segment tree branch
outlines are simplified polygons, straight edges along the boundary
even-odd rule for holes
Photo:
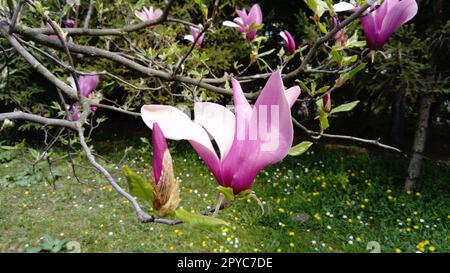
[[[76,128],[75,123],[67,120],[42,117],[38,115],[26,113],[21,111],[14,111],[16,112],[0,113],[0,121],[2,121],[6,119],[13,120],[24,120],[37,123],[42,124],[45,126],[59,126],[66,127],[71,129],[76,130]]]
[[[358,11],[352,14],[339,24],[338,24],[329,32],[324,36],[316,40],[316,41],[303,60],[299,67],[293,71],[284,76],[283,80],[289,80],[298,76],[306,67],[310,62],[315,55],[316,55],[317,51],[321,45],[330,40],[334,38],[337,33],[343,28],[348,25],[352,22],[357,19],[371,6],[373,1],[360,7]]]
[[[98,36],[121,35],[140,30],[149,26],[160,24],[167,20],[168,15],[171,8],[175,0],[169,0],[166,5],[161,16],[154,20],[151,20],[135,24],[128,25],[121,28],[101,29],[89,29],[84,27],[82,28],[63,28],[63,31],[70,36],[79,36],[83,35],[90,36]],[[26,35],[41,34],[54,34],[51,29],[45,28],[31,29],[27,30],[19,29],[15,28],[14,31],[20,34]]]
[[[292,117],[293,124],[300,128],[311,137],[315,139],[322,137],[332,138],[337,139],[342,139],[356,141],[360,142],[374,145],[385,149],[392,150],[398,152],[402,152],[399,149],[379,142],[380,139],[372,140],[355,137],[352,136],[340,135],[321,133],[310,130],[300,123],[294,118]]]
[[[201,87],[214,92],[226,95],[232,95],[232,91],[230,90],[212,85],[205,82],[201,79],[196,79],[188,77],[176,75],[173,77],[171,73],[147,67],[131,60],[117,53],[90,46],[83,46],[70,43],[66,43],[71,52],[81,53],[90,56],[102,57],[117,62],[143,74],[150,76],[154,76],[166,81],[171,81],[182,82],[191,85]],[[39,34],[27,34],[26,37],[34,41],[56,49],[61,50],[62,46],[57,42],[45,35]],[[257,97],[257,93],[246,93],[246,97],[249,99],[253,99]]]
[[[17,39],[10,35],[5,30],[5,29],[0,27],[0,34],[8,40],[8,41],[23,58],[36,70],[44,76],[44,77],[70,97],[76,99],[77,97],[76,92],[69,86],[59,79],[48,70],[33,56],[17,41]]]

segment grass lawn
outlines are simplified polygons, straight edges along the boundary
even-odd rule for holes
[[[105,179],[95,172],[81,155],[73,158],[79,182],[74,176],[67,156],[61,150],[52,153],[51,175],[46,161],[36,164],[33,172],[33,160],[37,151],[26,146],[13,150],[0,149],[0,252],[23,252],[40,245],[42,236],[46,234],[53,238],[80,242],[82,252],[369,252],[368,247],[379,244],[382,252],[450,252],[450,167],[444,163],[427,161],[418,193],[406,193],[401,190],[408,159],[393,155],[375,156],[360,148],[313,145],[307,154],[297,157],[288,157],[284,161],[261,172],[254,184],[254,189],[259,197],[265,204],[265,214],[261,216],[261,210],[254,200],[240,201],[228,209],[220,212],[219,217],[231,223],[228,227],[198,227],[185,224],[174,226],[153,223],[143,224],[139,223],[130,204],[110,188]],[[214,204],[216,183],[204,164],[187,144],[170,142],[175,170],[181,189],[181,208],[201,213]],[[134,171],[149,176],[149,165],[151,158],[151,147],[137,140],[94,143],[95,151],[103,156],[101,162],[109,168],[122,186],[127,187],[121,173],[121,167],[126,164]],[[61,176],[53,183],[54,176]],[[126,145],[132,146],[125,152]]]

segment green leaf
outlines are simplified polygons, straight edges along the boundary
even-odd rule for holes
[[[223,220],[218,218],[191,213],[183,209],[176,209],[175,212],[176,217],[182,220],[187,223],[198,226],[208,226],[229,225],[229,223]]]
[[[227,200],[231,202],[234,201],[235,197],[233,190],[231,187],[224,187],[219,185],[217,188],[227,199]]]
[[[208,11],[207,6],[201,1],[203,0],[194,0],[194,1],[198,6],[205,18],[209,17],[208,16]]]
[[[306,0],[306,3],[310,9],[314,12],[316,12],[317,8],[317,4],[315,0]]]
[[[341,112],[351,111],[359,102],[359,100],[357,100],[352,102],[343,104],[336,107],[331,110],[330,114]]]
[[[128,166],[124,166],[123,169],[123,173],[127,181],[129,188],[129,190],[130,194],[151,204],[153,199],[151,186],[149,182],[147,182],[145,178],[135,173],[128,168]]]
[[[289,155],[294,156],[298,156],[306,152],[313,143],[308,141],[304,141],[295,146],[291,147],[288,153]]]
[[[366,63],[360,63],[357,67],[353,69],[349,72],[348,71],[348,76],[349,78],[347,79],[350,79],[354,77],[355,75],[366,67]]]
[[[319,28],[320,30],[323,34],[327,34],[328,32],[325,25],[319,22]]]
[[[321,110],[320,109],[319,122],[320,120],[321,131],[324,131],[325,130],[329,127],[328,114],[324,112]]]
[[[261,53],[258,54],[258,57],[261,57],[269,55],[273,52],[275,51],[275,49],[271,49],[271,50]]]
[[[305,91],[310,94],[311,92],[310,88],[302,81],[298,79],[294,81],[296,82],[300,85],[301,89]]]

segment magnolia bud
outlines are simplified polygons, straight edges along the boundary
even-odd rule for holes
[[[322,110],[327,113],[329,113],[331,110],[331,97],[329,91],[322,96]]]
[[[152,145],[154,150],[152,183],[153,199],[153,207],[161,216],[166,215],[177,208],[180,200],[179,197],[179,186],[174,176],[171,156],[164,136],[157,123],[154,122],[152,132]]]

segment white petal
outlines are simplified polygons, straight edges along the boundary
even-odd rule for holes
[[[192,140],[202,145],[210,151],[214,152],[214,149],[206,131],[198,124],[194,123],[187,115],[176,107],[164,105],[144,105],[141,110],[142,119],[149,128],[153,128],[153,123],[157,122],[166,138],[176,140]]]
[[[235,129],[235,115],[227,108],[221,105],[215,103],[201,102],[196,102],[194,108],[195,122],[203,126],[206,130],[215,140],[219,148],[222,160],[227,155],[230,149],[233,142]]]
[[[351,10],[355,9],[355,6],[353,4],[346,2],[341,2],[334,5],[333,6],[335,11],[338,12],[342,12]]]
[[[237,28],[241,27],[239,25],[231,21],[224,21],[222,24],[225,26],[233,27]]]
[[[190,40],[188,41],[194,42],[194,38],[193,35],[185,35],[184,38],[186,40]]]
[[[287,44],[289,40],[288,39],[284,32],[285,31],[281,31],[279,34],[283,39]]]

